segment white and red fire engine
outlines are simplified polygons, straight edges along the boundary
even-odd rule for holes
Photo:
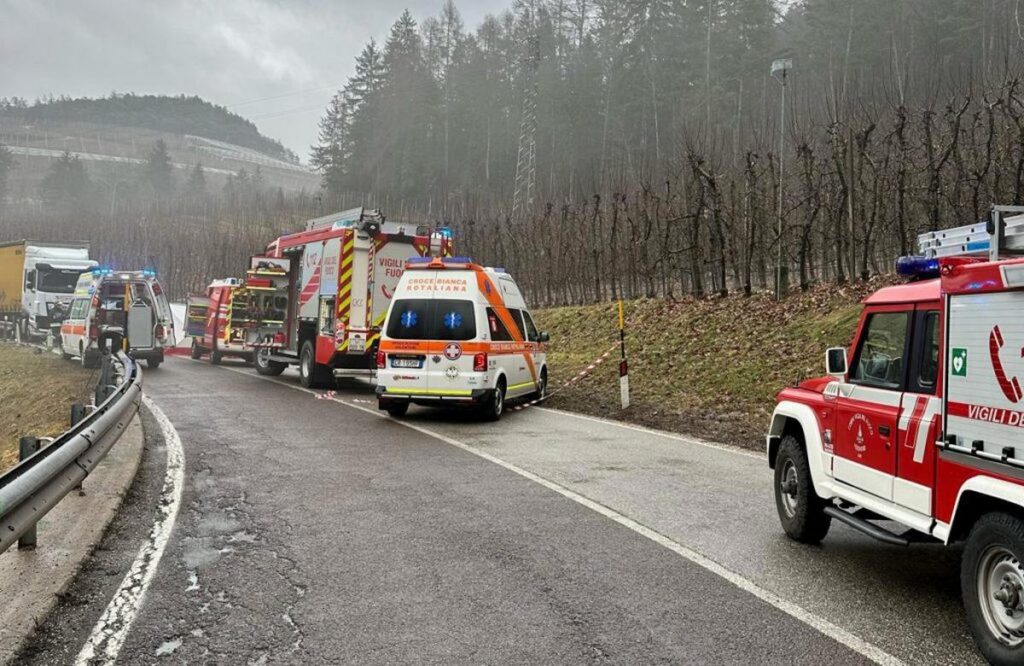
[[[986,659],[997,664],[1024,663],[1024,330],[1024,258],[1009,258],[1024,253],[1024,207],[996,206],[986,223],[922,235],[918,242],[924,256],[900,259],[899,272],[916,278],[908,284],[883,288],[866,299],[847,365],[847,349],[829,349],[825,356],[828,375],[780,392],[767,439],[769,464],[774,470],[776,505],[785,532],[798,541],[816,543],[824,539],[833,518],[887,543],[902,545],[918,540],[965,543],[961,574],[963,601],[974,638]],[[910,528],[900,535],[876,523],[881,520],[894,521]]]
[[[375,370],[375,355],[388,306],[409,258],[430,253],[450,254],[450,235],[447,229],[435,232],[425,227],[388,221],[377,211],[358,208],[309,221],[305,231],[282,236],[269,244],[265,256],[253,257],[245,282],[250,300],[246,344],[255,351],[255,364],[259,374],[278,375],[289,365],[298,364],[302,385],[312,388],[332,383],[336,374]]]

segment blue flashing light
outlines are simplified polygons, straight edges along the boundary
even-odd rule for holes
[[[96,266],[90,271],[94,276],[98,276],[109,275],[113,273],[113,269],[108,266]]]
[[[414,264],[424,264],[432,262],[432,258],[430,257],[414,256],[416,257],[410,257],[407,261],[407,263]]]
[[[940,264],[938,259],[919,256],[904,256],[899,258],[896,263],[896,273],[902,276],[914,279],[919,279],[936,278],[940,276]]]
[[[442,227],[439,231],[444,238],[451,239],[452,237],[452,232],[451,228],[447,227]]]
[[[144,269],[143,268],[142,273],[144,277],[149,277],[154,278],[156,277],[156,273],[155,269]]]
[[[473,263],[472,257],[464,256],[458,256],[456,257],[448,257],[443,259],[444,263],[453,263],[466,264]]]

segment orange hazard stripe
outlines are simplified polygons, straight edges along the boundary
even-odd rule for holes
[[[520,344],[529,345],[524,339],[519,323],[515,320],[504,303],[501,293],[487,274],[482,271],[477,271],[476,274],[479,291],[483,293],[488,302],[495,311],[515,341]],[[533,349],[531,345],[524,350],[523,355],[530,371],[532,379],[536,385],[538,375],[532,355]]]

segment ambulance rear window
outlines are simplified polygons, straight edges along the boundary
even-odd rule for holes
[[[393,339],[410,340],[468,340],[474,338],[476,334],[475,316],[472,302],[467,300],[427,299],[399,299],[393,306],[387,323],[387,336]]]

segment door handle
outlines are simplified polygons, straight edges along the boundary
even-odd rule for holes
[[[890,435],[891,431],[889,426],[887,425],[883,425],[879,427],[879,433],[884,436],[888,437]]]

